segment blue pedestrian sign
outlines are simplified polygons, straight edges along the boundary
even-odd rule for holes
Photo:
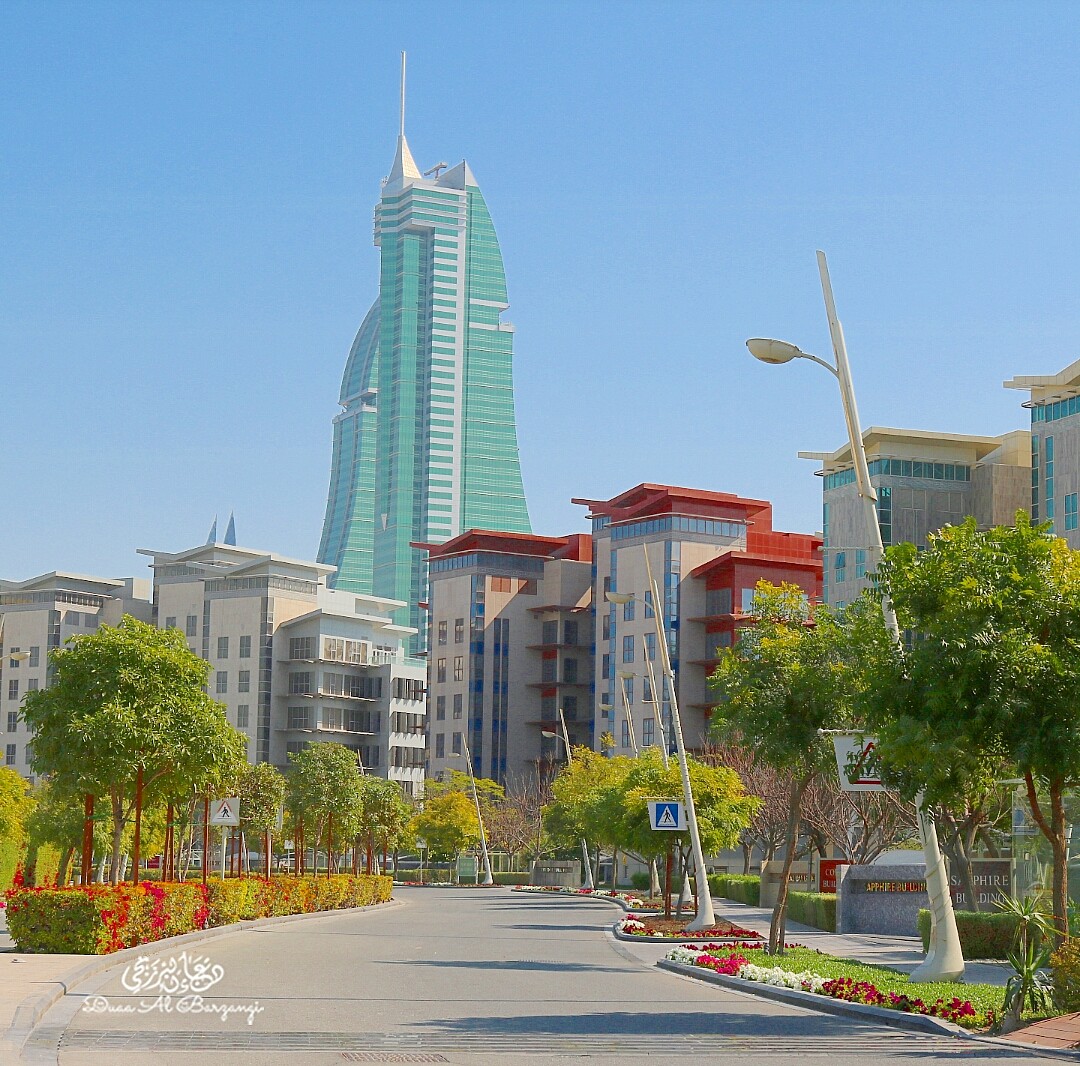
[[[682,803],[677,801],[661,800],[649,801],[650,822],[652,830],[680,832],[686,829],[685,811]]]

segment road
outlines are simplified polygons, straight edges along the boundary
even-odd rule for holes
[[[226,934],[189,947],[222,968],[220,979],[205,992],[204,1004],[219,1013],[180,1013],[176,998],[161,1006],[153,987],[134,995],[123,986],[121,968],[115,968],[70,991],[42,1020],[23,1056],[32,1066],[192,1066],[326,1066],[348,1062],[442,1062],[484,1066],[529,1058],[547,1065],[594,1057],[629,1066],[670,1063],[686,1066],[695,1055],[710,1062],[786,1066],[801,1058],[827,1066],[940,1063],[1036,1062],[1029,1053],[945,1037],[923,1035],[804,1010],[662,972],[652,965],[663,947],[620,943],[607,932],[619,910],[594,901],[464,889],[398,889],[398,902],[370,911],[310,918]],[[180,954],[174,946],[157,957],[164,961]],[[252,1008],[222,1016],[224,1008]]]

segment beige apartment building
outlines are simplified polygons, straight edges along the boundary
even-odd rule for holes
[[[155,621],[161,627],[182,630],[190,648],[210,663],[209,694],[226,705],[229,721],[248,737],[248,760],[288,768],[288,756],[313,742],[334,741],[354,750],[366,771],[399,782],[408,795],[422,791],[425,758],[426,662],[406,656],[404,643],[414,630],[394,623],[391,614],[403,605],[395,601],[330,589],[326,582],[331,566],[213,542],[178,553],[139,550],[152,559]]]
[[[994,437],[875,427],[863,432],[871,483],[876,491],[879,523],[884,546],[906,542],[923,545],[928,535],[945,525],[959,523],[972,515],[981,528],[1013,522],[1017,510],[1031,508],[1032,466],[1031,433],[1021,429]],[[846,444],[834,452],[799,452],[800,457],[819,461],[823,488],[823,596],[826,603],[841,606],[854,600],[866,588],[877,561],[869,552],[863,505],[859,499],[850,447]]]
[[[562,741],[542,734],[560,730],[558,711],[562,709],[571,744],[592,744],[592,676],[593,630],[591,608],[592,571],[589,536],[546,537],[529,534],[472,530],[439,545],[425,545],[429,555],[430,607],[428,773],[439,778],[453,769],[467,771],[463,750],[467,744],[476,773],[520,792],[566,757]]]
[[[101,624],[117,625],[125,613],[147,622],[151,621],[150,582],[133,578],[109,579],[54,571],[25,581],[0,581],[0,722],[5,730],[3,764],[31,779],[32,738],[21,717],[21,703],[27,692],[45,688],[48,682],[48,653],[73,636],[94,632]]]

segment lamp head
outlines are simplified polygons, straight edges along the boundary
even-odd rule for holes
[[[768,364],[784,364],[795,358],[804,357],[806,353],[802,352],[796,345],[781,340],[760,338],[753,338],[746,341],[746,346],[755,358]]]
[[[604,595],[608,602],[619,605],[624,605],[633,599],[633,593],[622,594],[609,591]]]
[[[541,730],[542,737],[549,739],[558,739],[558,734],[552,731],[546,730]]]

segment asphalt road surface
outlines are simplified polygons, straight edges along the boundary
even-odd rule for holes
[[[323,1066],[352,1062],[496,1064],[509,1062],[568,1063],[591,1057],[621,1064],[749,1063],[782,1066],[806,1060],[807,1066],[847,1066],[1047,1062],[1031,1053],[944,1036],[925,1035],[804,1010],[666,973],[653,966],[663,947],[616,942],[607,930],[621,912],[607,903],[496,890],[398,889],[397,902],[368,911],[300,920],[227,934],[188,947],[188,956],[202,955],[217,971],[184,964],[175,946],[151,957],[150,968],[134,969],[115,968],[72,990],[43,1019],[23,1053],[26,1064],[73,1066],[192,1066]],[[203,996],[194,1011],[187,993]]]

